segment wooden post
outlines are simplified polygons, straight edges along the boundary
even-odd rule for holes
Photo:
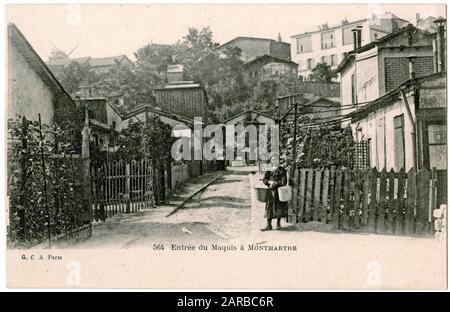
[[[126,213],[130,213],[130,165],[131,164],[127,163],[125,169],[125,194],[124,196],[126,200]]]
[[[322,184],[322,206],[320,216],[320,221],[324,223],[327,223],[328,215],[327,211],[328,209],[328,200],[329,180],[329,169],[325,169]]]
[[[364,228],[366,228],[368,221],[368,211],[369,191],[369,186],[370,188],[369,181],[369,173],[370,172],[366,171],[363,174],[363,184],[362,205],[362,209],[360,221],[360,226]]]
[[[42,127],[41,115],[39,112],[38,116],[39,120],[39,127],[40,145],[41,159],[43,178],[43,193],[46,213],[47,215],[47,234],[49,242],[49,247],[50,249],[52,245],[51,236],[51,219],[50,210],[48,206],[47,191],[47,186],[46,167],[44,151],[44,144],[43,140]]]
[[[425,168],[421,168],[417,173],[417,179],[416,190],[417,202],[415,218],[416,225],[415,226],[415,233],[420,234],[426,234],[428,231],[429,209],[430,199],[430,189],[431,173],[429,169]]]
[[[405,212],[405,228],[404,230],[405,234],[410,234],[414,233],[414,219],[416,200],[416,174],[413,167],[411,168],[407,175],[408,175],[407,186],[407,196]]]
[[[343,205],[342,224],[342,228],[346,230],[350,230],[350,195],[352,184],[352,178],[351,173],[349,169],[345,169],[344,174],[344,178],[343,187],[344,185],[343,194],[343,198],[344,200]]]
[[[322,173],[320,169],[316,169],[315,174],[314,189],[314,193],[313,216],[313,220],[318,222],[319,218],[319,210],[320,202],[321,196],[320,198],[321,192],[321,175]]]
[[[314,172],[312,168],[308,169],[306,195],[305,214],[305,218],[307,222],[312,220],[312,198],[313,186]]]
[[[368,232],[375,232],[376,215],[377,211],[377,186],[378,174],[376,168],[374,168],[369,171],[368,177],[369,181],[370,197],[368,226],[367,228]]]
[[[405,175],[403,167],[399,172],[398,175],[398,181],[397,198],[395,208],[396,208],[395,215],[395,234],[401,234],[403,233],[404,211],[403,213],[404,205],[404,197]]]
[[[343,172],[342,174],[342,169],[338,169],[336,173],[335,188],[334,186],[333,200],[334,204],[333,219],[334,228],[337,229],[339,228],[340,211],[341,205],[341,190],[342,178]]]
[[[395,173],[392,167],[388,174],[388,181],[389,185],[388,187],[388,191],[387,220],[386,227],[387,233],[392,234],[396,233],[395,232],[394,220],[395,212],[398,208],[397,207],[398,201],[394,200],[395,186]]]
[[[299,170],[295,169],[294,172],[292,189],[292,199],[290,205],[290,212],[291,210],[290,217],[290,222],[293,223],[297,223],[298,221],[297,217],[298,215],[298,202],[297,204],[298,198],[298,190],[299,184],[298,186],[299,176]]]
[[[384,233],[385,231],[384,226],[385,228],[385,217],[386,201],[386,197],[387,173],[386,168],[383,168],[383,169],[380,176],[380,187],[379,200],[377,213],[376,230],[377,233]]]
[[[299,183],[298,194],[298,203],[297,216],[298,222],[303,221],[304,215],[305,192],[305,188],[306,184],[305,185],[306,179],[306,169],[300,169],[300,174],[299,179],[300,179]]]
[[[294,120],[294,127],[293,146],[293,151],[292,155],[293,159],[292,170],[292,175],[296,168],[297,149],[297,126],[298,110],[298,106],[297,102],[293,105],[295,105]]]
[[[84,126],[82,132],[82,149],[81,153],[83,173],[83,203],[84,209],[88,209],[89,223],[91,227],[92,225],[93,216],[92,212],[91,189],[90,161],[90,152],[89,148],[90,142],[89,114],[87,107],[85,109],[85,119]]]
[[[355,170],[355,179],[353,191],[354,191],[354,206],[353,204],[354,209],[353,224],[354,228],[358,229],[360,227],[361,209],[361,190],[362,184],[361,186],[362,180],[362,172],[358,170]]]

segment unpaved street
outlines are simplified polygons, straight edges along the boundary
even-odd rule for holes
[[[251,231],[251,204],[249,174],[252,168],[238,168],[234,170],[230,170],[220,173],[218,178],[202,192],[193,197],[184,207],[173,214],[168,216],[175,208],[174,204],[152,208],[133,214],[126,214],[114,217],[102,223],[93,225],[93,236],[86,241],[73,245],[62,245],[58,247],[81,248],[129,248],[151,246],[157,243],[185,242],[186,243],[230,240],[236,238],[248,237]],[[185,194],[193,191],[186,189]],[[198,183],[204,183],[207,179]]]
[[[266,252],[263,258],[254,258],[254,261],[275,261],[279,265],[292,267],[293,279],[284,279],[268,278],[267,283],[259,287],[296,287],[303,285],[308,288],[332,288],[336,286],[351,288],[414,288],[425,289],[445,286],[446,266],[446,254],[445,243],[432,238],[354,233],[335,230],[332,225],[315,222],[292,224],[282,222],[283,230],[277,231],[260,232],[260,228],[264,226],[264,203],[256,202],[250,186],[261,182],[261,174],[251,174],[256,168],[231,168],[225,172],[221,172],[215,181],[175,213],[167,217],[175,208],[175,204],[148,209],[138,213],[119,216],[93,226],[93,234],[90,239],[74,245],[58,246],[68,248],[98,248],[117,249],[140,248],[151,249],[154,244],[165,244],[167,249],[172,244],[195,244],[216,242],[222,245],[258,245],[275,246],[288,245],[297,247],[296,252]],[[184,190],[187,194],[210,180],[212,175],[200,179]],[[222,256],[230,256],[234,252],[227,252]],[[250,252],[252,257],[256,257],[259,253]],[[248,270],[253,267],[247,262]]]

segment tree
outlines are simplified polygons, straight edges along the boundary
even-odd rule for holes
[[[154,44],[149,44],[137,50],[134,54],[136,58],[136,75],[148,85],[160,86],[165,83],[165,76],[168,66],[168,65],[175,64],[175,55],[176,51],[174,45]]]
[[[331,66],[325,63],[319,63],[312,69],[312,73],[310,77],[312,79],[310,80],[321,82],[330,82],[335,78],[337,78],[337,73],[331,69]]]
[[[217,83],[218,79],[217,73],[219,62],[219,57],[217,50],[219,43],[214,42],[212,33],[209,27],[207,27],[200,30],[193,28],[189,28],[188,33],[175,47],[176,51],[175,57],[177,63],[183,64],[185,67],[185,74],[189,80],[201,82],[205,85],[211,85]]]
[[[72,61],[65,67],[60,71],[55,71],[55,75],[61,84],[69,94],[74,93],[78,91],[80,86],[84,84],[88,84],[96,80],[96,76],[91,69],[88,63],[81,64],[77,62]]]

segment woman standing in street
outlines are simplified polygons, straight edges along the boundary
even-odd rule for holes
[[[272,219],[276,218],[277,220],[276,228],[278,231],[281,227],[281,218],[288,218],[288,203],[279,201],[278,188],[287,184],[287,173],[284,167],[279,165],[279,154],[272,154],[271,159],[271,164],[272,170],[266,171],[264,175],[263,182],[269,188],[268,193],[265,209],[265,213],[264,217],[267,218],[267,225],[260,231],[267,231],[272,230]]]

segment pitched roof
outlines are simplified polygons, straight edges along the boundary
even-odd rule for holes
[[[299,64],[292,61],[279,58],[275,57],[265,54],[250,61],[244,64],[244,66],[247,66],[256,62],[261,61],[273,61],[279,63],[284,63],[297,66]]]
[[[111,66],[115,65],[116,60],[117,61],[119,62],[125,59],[129,60],[127,56],[125,55],[120,55],[116,56],[95,58],[89,56],[87,57],[72,58],[58,59],[54,59],[46,63],[51,66],[66,66],[70,64],[71,62],[75,62],[80,64],[84,64],[88,63],[91,67],[98,67]]]
[[[277,41],[273,39],[267,38],[251,37],[243,36],[239,36],[226,42],[220,45],[218,48],[220,48],[229,44],[235,41],[244,40],[250,40],[263,41],[267,41],[280,43],[285,44],[291,44],[286,42],[281,41]]]
[[[128,59],[126,55],[119,55],[117,56],[108,57],[96,58],[90,58],[89,63],[91,67],[114,66],[117,60],[119,62],[125,59]]]
[[[308,106],[314,106],[316,103],[324,101],[329,103],[331,107],[332,106],[340,106],[340,102],[335,101],[330,99],[326,97],[318,97],[301,106],[305,107]]]
[[[229,118],[228,118],[222,122],[224,124],[228,122],[233,119],[245,114],[250,113],[254,113],[276,121],[277,119],[262,112],[250,109],[245,111],[244,111],[233,116]]]
[[[72,98],[65,90],[56,78],[48,67],[36,52],[28,41],[14,23],[9,23],[7,28],[8,30],[8,38],[18,49],[23,55],[29,64],[47,85],[51,89],[61,95],[65,97],[75,105],[75,103]]]
[[[148,111],[149,112],[175,120],[188,125],[193,125],[194,121],[194,120],[185,117],[178,114],[172,113],[162,109],[153,107],[149,105],[145,105],[141,107],[134,110],[123,115],[122,120],[126,120],[144,112]]]
[[[402,28],[397,31],[384,36],[377,40],[369,43],[356,49],[349,52],[339,65],[336,70],[336,72],[340,72],[344,68],[345,68],[349,61],[353,60],[356,54],[364,52],[369,50],[379,45],[397,37],[398,36],[406,32],[413,31],[417,31],[427,35],[431,34],[415,27],[411,24],[409,24]]]

